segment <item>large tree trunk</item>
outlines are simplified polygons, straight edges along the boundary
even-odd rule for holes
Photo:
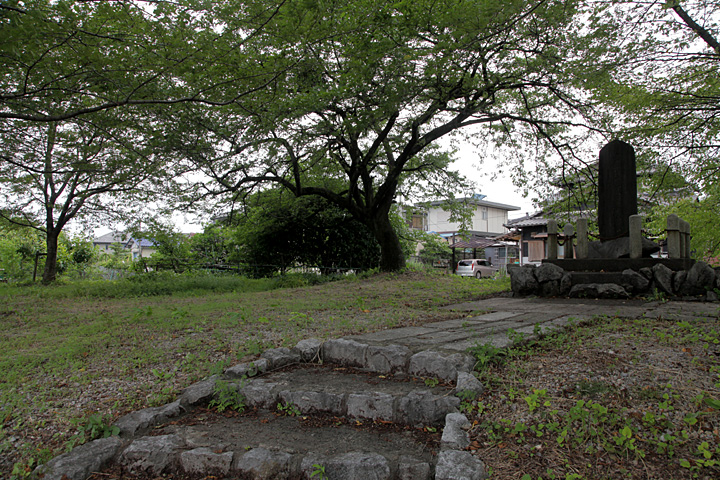
[[[43,284],[50,284],[56,280],[57,272],[57,263],[58,245],[59,231],[48,231],[46,237],[46,250],[47,254],[45,264],[42,281]]]
[[[371,220],[370,228],[381,249],[381,254],[380,267],[381,271],[390,272],[403,270],[406,267],[405,258],[401,247],[400,240],[391,223],[389,218],[388,211],[384,211]]]

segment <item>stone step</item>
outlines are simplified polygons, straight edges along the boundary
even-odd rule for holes
[[[266,351],[258,360],[229,367],[222,376],[215,376],[188,387],[174,403],[130,413],[116,421],[121,436],[91,442],[52,460],[42,467],[46,480],[83,478],[107,464],[106,473],[120,472],[121,478],[148,478],[169,472],[190,478],[214,475],[219,478],[284,479],[316,479],[321,469],[329,479],[375,478],[380,479],[486,479],[484,464],[465,448],[469,445],[469,420],[457,410],[465,393],[477,396],[484,388],[470,372],[474,361],[467,355],[424,351],[415,353],[399,345],[373,346],[350,340],[339,339],[326,341],[304,340],[292,349],[283,348]],[[207,409],[208,402],[219,399],[222,392],[240,392],[247,411],[241,415],[222,415]]]
[[[260,378],[247,379],[231,383],[232,388],[238,389],[249,407],[275,410],[280,406],[291,406],[301,414],[324,413],[353,418],[385,421],[409,425],[423,425],[440,426],[447,414],[457,409],[461,400],[453,394],[454,386],[446,383],[429,388],[423,380],[402,374],[396,375],[376,374],[350,370],[346,367],[318,366],[299,366],[264,375]],[[437,383],[436,379],[427,379],[430,385]]]

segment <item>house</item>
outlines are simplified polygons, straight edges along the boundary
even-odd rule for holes
[[[496,239],[507,232],[505,225],[508,221],[508,212],[520,210],[520,207],[488,201],[485,195],[476,194],[470,197],[455,200],[470,207],[471,213],[464,230],[461,221],[450,218],[453,214],[447,209],[449,201],[437,201],[419,204],[415,206],[410,217],[410,224],[411,228],[438,234],[448,242],[449,246],[456,250],[460,249],[460,258],[470,258],[478,255],[477,251],[483,249],[486,257],[493,260],[494,264],[502,266],[514,262],[513,244]]]
[[[107,253],[109,254],[113,252],[113,245],[119,245],[124,247],[128,239],[125,235],[116,234],[112,232],[93,239],[93,245],[97,248],[103,253]]]
[[[505,223],[505,227],[512,231],[519,243],[520,257],[520,264],[526,264],[531,263],[538,264],[546,257],[547,249],[546,243],[547,235],[547,224],[548,220],[542,216],[542,211],[531,215],[527,214],[523,217],[511,220]]]
[[[509,236],[513,236],[519,244],[520,254],[520,264],[534,264],[539,265],[547,256],[547,231],[548,219],[543,216],[544,212],[536,212],[536,213],[508,221],[505,225],[510,231]],[[558,247],[558,254],[561,258],[564,254],[564,247],[561,243]],[[559,233],[558,238],[560,242],[564,241],[563,233]],[[581,216],[579,214],[575,219]]]
[[[125,248],[131,251],[133,261],[141,258],[147,258],[157,251],[157,247],[153,241],[146,239],[140,239],[130,238],[125,244]]]

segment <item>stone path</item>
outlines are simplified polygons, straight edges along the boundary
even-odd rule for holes
[[[214,475],[219,478],[286,479],[320,478],[321,470],[330,480],[359,479],[487,479],[483,461],[467,450],[469,420],[457,409],[465,392],[477,396],[484,388],[472,374],[474,359],[465,352],[469,346],[491,343],[499,347],[510,345],[509,330],[529,336],[598,315],[636,318],[661,316],[670,319],[687,319],[719,315],[717,304],[676,302],[662,303],[634,300],[607,300],[508,298],[500,297],[446,307],[465,315],[456,320],[388,330],[325,341],[310,339],[301,341],[292,349],[282,348],[265,351],[257,361],[228,368],[223,374],[189,386],[174,403],[133,412],[117,420],[121,435],[90,442],[39,467],[46,480],[62,479],[83,480],[113,461],[132,474],[159,475],[166,471],[198,476]],[[224,417],[200,408],[209,402],[220,384],[229,392],[240,392],[247,407],[254,407],[256,415]],[[442,431],[438,451],[430,450],[417,432]],[[278,415],[278,406],[287,413],[292,409],[298,416]],[[324,421],[302,422],[316,417]]]

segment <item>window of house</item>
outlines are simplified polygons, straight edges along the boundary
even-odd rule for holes
[[[488,218],[488,212],[487,207],[482,207],[481,211],[482,219],[483,220],[487,220]]]

